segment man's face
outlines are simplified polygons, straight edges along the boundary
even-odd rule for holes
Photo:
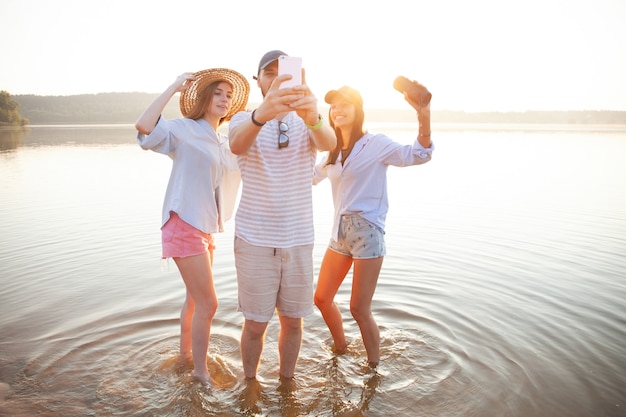
[[[275,78],[278,76],[278,62],[279,61],[275,60],[269,64],[263,69],[261,71],[259,75],[257,80],[257,84],[261,89],[261,91],[264,98],[266,94]]]

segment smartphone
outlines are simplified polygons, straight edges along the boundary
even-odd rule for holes
[[[287,88],[302,84],[302,58],[290,56],[282,55],[278,59],[278,75],[288,74],[292,76],[292,79],[285,81],[281,84],[281,88]]]

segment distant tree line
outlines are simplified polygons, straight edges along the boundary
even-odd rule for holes
[[[536,111],[514,112],[470,112],[446,110],[432,111],[432,121],[438,123],[479,123],[526,124],[626,124],[626,111]],[[367,121],[404,122],[416,122],[415,111],[410,109],[405,110],[371,109],[366,111],[366,117]]]
[[[159,94],[131,92],[132,93],[106,93],[60,96],[16,95],[14,99],[19,103],[22,114],[30,120],[31,124],[133,124],[137,119]],[[177,100],[172,99],[168,104],[162,114],[167,118],[181,117]]]
[[[0,126],[24,126],[28,124],[29,120],[25,118],[20,114],[19,109],[19,103],[14,100],[8,92],[4,91],[0,91]]]
[[[133,124],[159,94],[132,92],[130,93],[107,93],[60,96],[14,95],[12,99],[18,106],[21,117],[32,124]],[[559,124],[626,124],[626,111],[537,111],[515,112],[470,112],[444,110],[432,112],[433,122],[448,123],[516,123]],[[415,122],[415,112],[411,109],[394,110],[384,109],[366,109],[366,120],[373,122]],[[164,118],[181,117],[177,99],[171,99],[163,113]],[[5,101],[11,101],[11,97],[5,91],[0,98],[1,111],[0,117],[4,117]],[[329,110],[325,107],[320,110],[326,115]],[[254,108],[255,103],[249,103],[247,107]],[[16,118],[14,113],[12,121]],[[0,119],[0,123],[5,119]]]
[[[463,123],[501,123],[522,124],[526,123],[541,124],[626,124],[626,111],[584,111],[535,111],[513,112],[484,112],[470,113],[459,111],[443,111],[438,120],[440,122]],[[433,119],[438,116],[433,115]]]

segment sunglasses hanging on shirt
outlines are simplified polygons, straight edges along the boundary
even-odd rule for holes
[[[289,144],[289,136],[285,133],[287,132],[289,128],[287,124],[283,121],[279,122],[279,128],[278,147],[279,149],[287,147]]]

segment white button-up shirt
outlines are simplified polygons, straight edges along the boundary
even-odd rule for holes
[[[168,155],[173,161],[171,172],[162,209],[162,226],[166,223],[170,216],[170,211],[175,211],[182,220],[205,233],[223,232],[223,223],[231,217],[234,207],[240,182],[240,177],[235,158],[230,151],[227,138],[216,133],[207,121],[203,119],[194,120],[186,118],[167,120],[161,118],[152,132],[148,136],[138,132],[137,138],[139,145],[144,149]]]
[[[341,215],[350,214],[358,214],[374,225],[384,231],[386,216],[389,206],[388,202],[386,173],[389,165],[402,167],[427,163],[431,158],[434,147],[431,141],[430,148],[424,148],[417,140],[411,145],[404,145],[396,142],[383,134],[373,134],[367,133],[357,141],[352,151],[342,166],[340,153],[335,164],[325,166],[328,154],[315,166],[313,184],[316,184],[328,177],[331,182],[332,192],[335,211],[332,232],[332,239],[337,240]]]

